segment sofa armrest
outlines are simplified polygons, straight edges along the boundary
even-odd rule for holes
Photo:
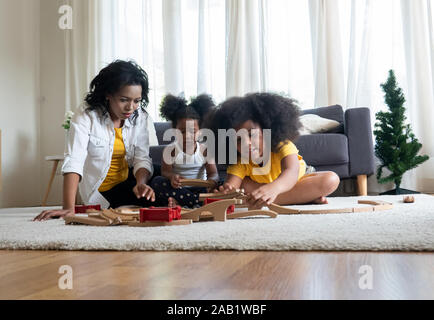
[[[350,176],[354,177],[360,175],[369,175],[373,174],[375,170],[374,151],[370,114],[370,110],[367,108],[352,108],[345,111],[345,133],[348,139],[349,156],[350,164],[349,168]]]

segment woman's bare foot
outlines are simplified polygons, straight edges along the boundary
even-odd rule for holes
[[[176,200],[172,197],[169,197],[168,200],[168,206],[169,208],[174,207],[176,207],[178,204]]]
[[[328,204],[328,202],[327,198],[323,196],[323,197],[318,198],[312,201],[313,204]]]

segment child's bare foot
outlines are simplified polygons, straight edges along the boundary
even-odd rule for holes
[[[318,198],[312,201],[313,204],[328,204],[328,202],[327,198],[323,196],[323,197]]]
[[[176,200],[172,197],[169,197],[168,200],[168,206],[169,208],[174,207],[176,207],[178,204]]]

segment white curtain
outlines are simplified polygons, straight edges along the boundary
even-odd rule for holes
[[[252,92],[265,91],[266,71],[267,60],[265,52],[266,44],[265,40],[266,38],[264,24],[265,9],[264,0],[226,0],[226,27],[227,37],[226,48],[227,52],[226,79],[226,97],[239,96]]]
[[[115,59],[134,59],[148,72],[151,87],[149,112],[154,119],[159,119],[158,105],[165,93],[184,94],[186,98],[202,93],[211,93],[218,103],[229,97],[255,91],[273,91],[290,96],[298,100],[302,108],[320,107],[338,103],[347,108],[363,106],[370,108],[372,123],[375,124],[375,113],[386,108],[380,84],[386,81],[388,69],[394,69],[399,83],[408,99],[406,105],[408,119],[416,135],[425,147],[421,150],[432,158],[428,162],[404,175],[403,187],[434,191],[433,162],[434,134],[432,129],[434,93],[434,62],[433,7],[432,0],[311,0],[307,1],[287,0],[68,0],[74,10],[74,29],[66,33],[65,44],[67,59],[67,110],[76,106],[82,101],[90,81],[101,68]],[[374,178],[370,178],[369,191],[383,191],[391,186],[377,184]]]
[[[434,116],[434,59],[433,18],[432,4],[430,0],[401,0],[401,5],[403,28],[405,51],[406,72],[407,76],[408,94],[406,97],[409,121],[416,136],[423,145],[421,152],[429,155],[430,159],[422,165],[406,174],[407,178],[405,181],[407,186],[420,190],[434,190],[434,132],[433,128]]]
[[[342,59],[342,50],[340,33],[341,29],[339,18],[339,5],[338,0],[309,0],[312,46],[313,66],[314,70],[315,92],[315,106],[324,106],[336,104],[345,105],[344,83]]]
[[[183,42],[182,21],[181,0],[163,0],[163,24],[164,54],[164,62],[165,88],[167,92],[176,95],[184,93],[183,62]]]
[[[307,1],[289,0],[273,0],[265,2],[265,19],[266,41],[266,50],[265,54],[267,58],[266,65],[266,81],[265,86],[266,90],[289,96],[298,100],[299,104],[302,108],[312,108],[314,105],[315,91],[314,82],[314,75],[312,61],[311,36],[309,16],[309,7]]]
[[[348,70],[346,102],[346,108],[350,108],[360,106],[371,106],[371,88],[372,80],[371,73],[372,63],[371,54],[372,24],[373,26],[372,13],[373,5],[372,0],[351,0],[350,17],[350,34],[348,48]]]

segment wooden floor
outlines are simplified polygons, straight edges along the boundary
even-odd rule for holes
[[[364,252],[240,252],[230,251],[208,252],[80,252],[58,251],[0,251],[0,299],[204,299],[419,299],[434,299],[434,253],[386,253]],[[73,290],[61,290],[58,285],[60,277],[59,269],[64,264],[72,267]],[[358,281],[367,274],[359,268],[365,265],[372,267],[373,290],[361,290]]]

